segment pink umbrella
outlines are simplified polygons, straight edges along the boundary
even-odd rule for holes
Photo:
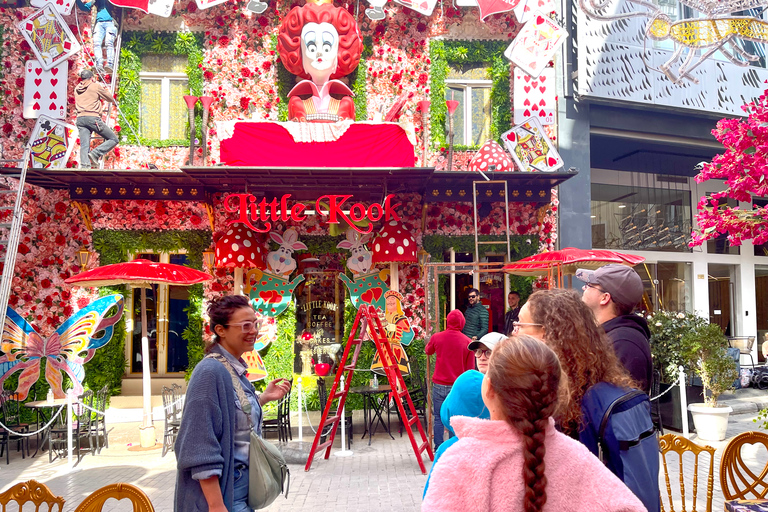
[[[579,249],[570,247],[561,250],[545,252],[528,257],[504,266],[504,271],[511,274],[531,276],[546,275],[553,266],[562,266],[563,273],[573,275],[578,268],[596,269],[609,264],[620,264],[634,266],[646,260],[642,257],[609,250],[591,250]]]
[[[141,443],[142,447],[152,447],[155,443],[154,427],[152,421],[150,370],[149,361],[149,345],[147,333],[146,306],[146,288],[154,284],[171,284],[179,286],[186,286],[204,282],[212,279],[209,274],[184,266],[166,263],[158,263],[143,259],[136,260],[99,267],[68,278],[65,282],[72,285],[92,287],[109,286],[127,284],[133,287],[141,287],[142,358],[143,372],[143,402],[144,416],[142,428]]]

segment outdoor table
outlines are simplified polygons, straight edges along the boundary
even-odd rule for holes
[[[33,409],[37,412],[42,419],[42,421],[38,421],[38,427],[42,424],[46,423],[52,419],[53,410],[47,419],[44,411],[47,409],[54,409],[67,404],[67,398],[62,399],[55,399],[50,402],[46,400],[29,402],[24,404],[25,407]],[[42,440],[40,440],[40,435],[35,436],[38,441],[35,453],[31,456],[33,457],[37,454],[41,446],[44,446],[45,441],[47,438],[47,433],[50,427],[42,433]]]
[[[386,405],[389,412],[386,396],[378,400],[377,395],[385,395],[393,389],[388,385],[379,385],[378,387],[366,386],[353,387],[348,391],[351,393],[362,395],[364,399],[364,414],[365,430],[361,438],[368,434],[370,447],[372,437],[379,422],[393,440],[390,430],[389,419],[389,413],[386,424],[382,416]]]
[[[724,506],[725,512],[763,512],[768,511],[768,499],[737,499],[733,500],[725,501]]]

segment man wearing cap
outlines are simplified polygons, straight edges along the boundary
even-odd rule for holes
[[[474,353],[477,370],[486,375],[488,369],[491,352],[498,343],[507,338],[505,334],[494,332],[488,333],[478,340],[472,342],[468,345],[468,349]]]
[[[443,403],[457,378],[466,371],[474,368],[473,354],[467,347],[471,340],[461,332],[465,322],[464,315],[458,310],[449,311],[446,320],[447,330],[432,335],[425,348],[425,354],[436,354],[435,370],[432,378],[433,386],[434,438],[436,450],[444,442],[444,426],[441,420],[440,411]]]
[[[101,119],[102,100],[118,104],[111,94],[100,84],[93,79],[93,72],[87,69],[80,72],[80,82],[75,88],[74,94],[75,98],[75,107],[77,115],[76,124],[78,128],[80,139],[80,167],[86,169],[98,164],[100,158],[118,145],[118,138],[112,129],[107,126]],[[91,151],[90,146],[91,135],[94,132],[104,138],[104,142]]]
[[[616,354],[633,379],[637,381],[644,392],[649,394],[652,376],[652,361],[649,341],[650,331],[644,317],[633,313],[635,306],[641,301],[643,294],[643,284],[639,275],[630,267],[611,263],[595,271],[579,269],[575,276],[586,283],[583,287],[582,301],[588,305],[612,342]]]

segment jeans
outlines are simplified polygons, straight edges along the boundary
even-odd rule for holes
[[[118,145],[118,138],[114,131],[105,124],[99,117],[91,116],[79,116],[76,121],[76,126],[78,127],[80,139],[80,163],[82,168],[88,168],[92,165],[88,157],[88,153],[90,150],[90,141],[92,132],[95,132],[104,138],[104,142],[97,147],[92,152],[97,158],[101,158],[112,149]]]
[[[438,384],[433,384],[432,396],[433,396],[434,429],[434,448],[435,450],[444,442],[444,426],[441,419],[440,414],[441,407],[452,387]],[[449,432],[449,438],[452,437]]]
[[[114,64],[115,49],[114,48],[117,35],[117,28],[113,20],[107,21],[96,22],[93,33],[94,61],[97,67],[101,69],[103,62],[102,45],[105,44],[107,51],[107,66],[112,68]]]
[[[252,509],[248,505],[249,477],[249,470],[247,466],[235,467],[234,498],[233,510],[230,512],[252,512]]]

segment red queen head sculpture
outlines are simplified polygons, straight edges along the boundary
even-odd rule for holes
[[[282,62],[288,71],[303,78],[289,93],[289,120],[323,122],[332,122],[348,119],[355,120],[355,108],[351,97],[353,93],[345,83],[335,79],[348,75],[358,66],[362,50],[362,41],[355,18],[345,9],[332,6],[332,0],[310,0],[306,5],[292,8],[279,27],[277,49]]]

